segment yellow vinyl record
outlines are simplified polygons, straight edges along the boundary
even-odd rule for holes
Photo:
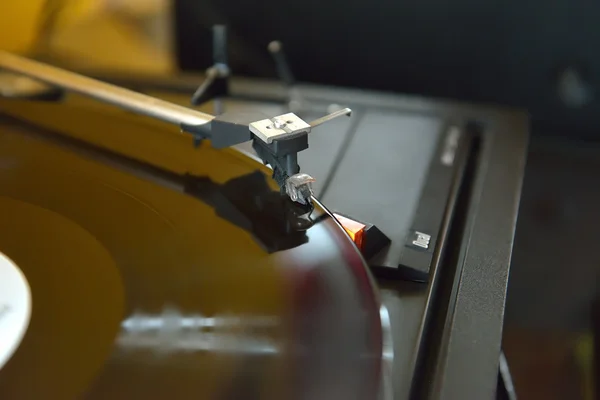
[[[231,151],[216,151],[206,144],[195,150],[188,139],[145,119],[70,96],[59,103],[0,100],[0,250],[22,270],[31,290],[31,319],[20,345],[0,371],[0,399],[76,398],[103,399],[160,398],[233,399],[372,399],[376,392],[381,351],[381,335],[377,297],[366,267],[356,248],[328,212],[317,202],[307,215],[292,214],[293,224],[286,219],[290,209],[268,178],[268,170],[254,160]],[[281,206],[286,218],[276,215]],[[152,166],[137,170],[135,164]]]

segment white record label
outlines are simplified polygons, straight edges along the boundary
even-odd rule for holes
[[[20,269],[7,257],[0,252],[0,369],[5,365],[18,347],[27,329],[29,323],[31,312],[31,297],[30,288],[24,275]]]

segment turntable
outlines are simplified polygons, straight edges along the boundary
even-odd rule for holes
[[[0,98],[0,214],[4,223],[0,235],[0,253],[12,276],[23,277],[21,295],[5,299],[9,312],[20,299],[20,330],[12,333],[10,349],[0,373],[0,395],[4,398],[266,398],[328,399],[493,398],[496,392],[504,300],[527,142],[527,119],[520,112],[308,86],[302,87],[302,108],[291,107],[289,93],[277,83],[236,79],[214,70],[194,98],[201,99],[199,110],[183,106],[198,83],[179,80],[163,82],[113,76],[106,79],[134,88],[135,92],[2,52],[0,67],[45,83]]]

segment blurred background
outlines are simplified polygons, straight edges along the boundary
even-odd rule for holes
[[[580,0],[479,1],[470,0],[440,1],[319,1],[285,2],[268,0],[263,2],[175,0],[4,0],[0,2],[0,48],[67,65],[76,69],[156,76],[169,76],[203,71],[212,64],[210,49],[212,24],[221,23],[229,26],[230,64],[235,75],[277,79],[276,68],[264,44],[276,38],[285,43],[287,59],[298,81],[522,108],[530,113],[532,135],[510,278],[504,332],[504,347],[519,397],[526,399],[594,399],[593,358],[594,324],[600,324],[600,314],[595,311],[600,254],[594,252],[600,238],[600,179],[600,3]]]

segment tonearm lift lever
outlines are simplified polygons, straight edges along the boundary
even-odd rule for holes
[[[213,148],[224,148],[252,140],[254,149],[263,162],[273,168],[273,177],[281,189],[294,201],[305,204],[309,201],[312,194],[311,184],[314,180],[310,175],[300,173],[297,154],[308,147],[308,135],[313,128],[340,116],[352,114],[348,107],[307,123],[293,112],[266,119],[262,114],[226,113],[215,116],[100,81],[9,53],[0,51],[0,68],[30,77],[55,87],[85,95],[139,114],[146,115],[170,123],[178,125],[182,131],[192,134],[198,141],[209,139]]]

